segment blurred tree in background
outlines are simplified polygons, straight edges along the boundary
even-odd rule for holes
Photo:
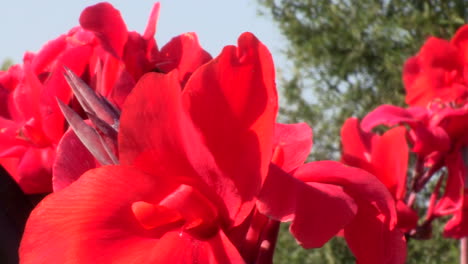
[[[13,61],[10,59],[5,59],[2,63],[0,67],[0,68],[1,71],[5,71],[9,69],[9,67],[13,65]]]
[[[334,238],[321,248],[306,250],[297,245],[293,236],[288,231],[289,225],[282,225],[274,257],[274,262],[279,264],[288,263],[313,264],[349,264],[354,263],[354,258],[352,254],[349,250],[344,239],[340,237]],[[443,228],[446,221],[442,221],[439,219],[433,223],[433,237],[429,240],[415,240],[413,239],[408,241],[408,251],[407,264],[442,264],[455,264],[459,262],[458,240],[444,238],[442,235]]]
[[[383,104],[404,105],[404,88],[401,80],[403,64],[407,58],[416,54],[429,35],[450,40],[456,30],[468,20],[468,0],[259,0],[261,13],[272,18],[288,41],[285,52],[293,67],[287,69],[279,67],[283,74],[279,86],[284,99],[280,118],[286,122],[306,121],[314,129],[314,149],[312,155],[312,160],[331,159],[339,159],[340,127],[348,117],[355,116],[361,118],[377,106]],[[343,239],[337,237],[320,249],[302,250],[287,233],[287,227],[283,225],[274,263],[326,263],[330,264],[353,263],[352,254],[347,250]],[[444,222],[437,222],[434,226],[434,238],[428,241],[408,241],[408,263],[458,263],[458,241],[441,238],[441,233]]]
[[[291,121],[306,121],[313,127],[315,139],[313,155],[314,159],[328,159],[337,158],[339,153],[339,131],[345,119],[352,116],[362,117],[377,106],[384,103],[399,105],[404,105],[404,90],[401,79],[402,66],[408,57],[415,55],[429,35],[450,39],[457,28],[463,25],[468,15],[468,1],[464,0],[276,0],[259,0],[262,14],[271,16],[288,42],[285,50],[287,57],[294,65],[292,69],[283,69],[283,81],[279,86],[286,100],[282,110],[282,118]]]

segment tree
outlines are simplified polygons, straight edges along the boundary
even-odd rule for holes
[[[345,119],[352,116],[362,117],[377,106],[384,103],[398,105],[404,105],[404,91],[401,79],[401,71],[405,60],[417,52],[428,36],[432,35],[443,38],[450,38],[458,27],[462,25],[468,16],[468,1],[459,0],[292,0],[259,0],[264,14],[269,13],[288,41],[286,51],[287,57],[291,59],[294,65],[293,69],[283,70],[286,74],[281,85],[287,104],[282,110],[282,118],[291,121],[306,121],[313,127],[315,136],[314,159],[327,159],[339,157],[339,130]]]
[[[285,99],[281,113],[282,121],[293,122],[306,121],[314,129],[314,150],[311,158],[315,160],[339,158],[340,143],[339,132],[345,119],[352,116],[361,118],[377,106],[383,104],[404,105],[404,88],[401,80],[403,64],[407,58],[416,54],[429,35],[449,39],[454,33],[468,19],[468,1],[460,0],[258,0],[262,7],[260,11],[265,15],[271,16],[287,40],[286,54],[293,64],[292,69],[281,69],[283,73],[282,80],[279,85]],[[293,241],[282,232],[275,258],[280,263],[296,260],[301,263],[352,263],[352,258],[341,238],[334,239],[322,249],[306,251],[292,245]],[[452,263],[456,261],[458,241],[441,238],[442,223],[436,223],[432,240],[423,242],[411,240],[408,245],[408,263]]]
[[[13,61],[10,59],[5,59],[2,63],[0,67],[0,71],[4,71],[8,70],[9,67],[13,65]]]

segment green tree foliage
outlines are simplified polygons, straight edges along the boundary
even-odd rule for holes
[[[284,0],[258,0],[262,6],[261,11],[273,18],[288,41],[285,52],[294,65],[293,69],[281,69],[286,73],[280,86],[286,99],[286,107],[282,108],[283,118],[292,121],[306,121],[313,127],[315,139],[314,159],[329,159],[339,157],[339,131],[345,119],[351,116],[361,117],[377,106],[384,103],[399,105],[404,105],[404,90],[401,79],[403,63],[406,59],[417,52],[429,35],[450,39],[457,28],[463,24],[468,15],[468,2],[463,0]]]
[[[9,69],[9,67],[13,65],[13,61],[10,59],[5,59],[2,63],[0,67],[0,71],[5,71]]]
[[[344,121],[350,116],[362,117],[379,105],[384,104],[405,105],[404,100],[405,93],[401,79],[403,65],[406,59],[416,54],[429,35],[450,40],[456,30],[468,20],[468,1],[464,0],[258,0],[261,6],[260,10],[264,15],[271,16],[287,40],[286,56],[292,62],[293,68],[280,68],[282,74],[279,86],[285,99],[281,111],[281,121],[293,122],[306,121],[314,129],[314,149],[312,157],[314,160],[339,158],[340,129]],[[282,226],[274,263],[325,263],[329,264],[354,263],[354,259],[342,238],[335,238],[321,249],[305,250],[298,246],[287,230],[287,226]],[[434,222],[433,239],[424,241],[410,240],[408,244],[408,263],[458,263],[458,240],[444,239],[441,235],[445,221]]]
[[[311,249],[307,250],[297,245],[294,239],[288,230],[289,225],[282,225],[274,257],[274,263],[282,264],[283,263],[320,264],[347,264],[354,263],[355,259],[347,247],[344,239],[340,237],[335,237],[321,248],[317,249]],[[433,237],[429,240],[418,240],[410,239],[408,242],[408,253],[407,264],[442,264],[440,263],[454,264],[458,263],[459,258],[458,247],[458,240],[444,238],[442,235],[443,227],[447,219],[437,220],[433,223]]]

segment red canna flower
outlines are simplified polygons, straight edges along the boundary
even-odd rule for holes
[[[396,215],[394,202],[384,185],[377,180],[374,176],[358,169],[345,166],[337,162],[327,161],[314,162],[303,164],[312,145],[310,130],[303,124],[276,128],[276,145],[268,176],[260,194],[257,206],[260,212],[272,218],[282,222],[292,222],[290,231],[301,245],[306,248],[320,247],[330,239],[342,230],[350,248],[356,257],[358,263],[404,263],[406,254],[405,240],[402,232],[396,229]]]
[[[47,197],[33,212],[27,225],[20,251],[22,263],[37,263],[66,262],[77,258],[80,262],[121,263],[181,263],[189,261],[195,263],[243,263],[242,258],[225,234],[229,229],[242,223],[253,209],[255,198],[266,176],[271,156],[273,130],[277,109],[277,103],[272,60],[266,48],[252,35],[246,33],[239,38],[239,47],[227,46],[218,58],[200,68],[190,77],[182,93],[177,70],[166,75],[151,73],[142,78],[125,103],[120,120],[119,141],[120,165],[103,167],[89,171],[69,186]],[[47,254],[42,247],[41,240],[49,240],[49,249],[57,250],[57,254]]]
[[[361,130],[358,118],[350,118],[345,121],[341,131],[342,147],[342,162],[348,165],[363,169],[376,176],[388,189],[394,198],[397,205],[398,221],[398,227],[406,232],[416,227],[418,218],[416,212],[406,205],[405,201],[408,159],[409,151],[406,140],[406,129],[402,127],[397,127],[388,131],[381,136],[370,132],[365,132]]]
[[[405,257],[404,236],[395,228],[396,216],[393,200],[383,184],[366,172],[331,162],[320,162],[303,165],[312,144],[310,130],[305,124],[289,125],[275,125],[277,102],[272,59],[267,49],[249,32],[239,38],[238,47],[226,46],[220,56],[195,70],[189,77],[182,90],[180,71],[173,70],[167,74],[150,73],[141,78],[123,105],[118,136],[119,165],[105,166],[90,170],[67,186],[45,198],[32,213],[27,224],[20,250],[21,263],[43,263],[72,261],[110,263],[241,263],[257,259],[254,255],[263,253],[258,245],[263,243],[261,230],[266,230],[270,221],[293,221],[291,231],[304,247],[320,246],[343,229],[347,240],[359,263],[403,263]],[[267,220],[266,229],[254,227],[265,220],[263,214],[272,218]],[[67,155],[65,144],[60,155]]]
[[[410,142],[413,146],[412,151],[417,154],[416,171],[412,191],[419,192],[437,171],[444,167],[448,168],[447,173],[440,176],[430,200],[425,221],[430,223],[434,218],[451,214],[456,214],[447,226],[445,234],[454,237],[462,237],[461,233],[457,234],[455,230],[464,230],[461,226],[461,216],[464,202],[465,176],[464,150],[468,144],[464,126],[468,117],[468,107],[455,108],[450,104],[433,104],[429,109],[411,107],[407,109],[390,106],[381,106],[366,116],[361,123],[362,128],[366,131],[379,124],[384,124],[388,126],[399,125],[406,125],[410,126],[409,137]],[[440,188],[445,181],[445,192],[440,196]]]
[[[468,95],[468,88],[465,74],[468,63],[467,49],[468,31],[468,26],[463,26],[457,32],[451,41],[441,39],[433,37],[429,38],[422,47],[417,55],[408,59],[405,64],[403,70],[403,79],[406,91],[406,103],[412,106],[424,106],[435,100],[441,100],[445,102],[452,101],[459,103],[464,101]]]
[[[135,32],[129,32],[118,10],[108,3],[102,3],[86,8],[80,18],[81,27],[74,28],[67,33],[47,43],[38,54],[27,53],[24,58],[24,64],[13,66],[8,72],[0,72],[0,164],[7,169],[26,193],[46,193],[52,191],[51,175],[57,147],[65,131],[64,118],[57,104],[56,97],[80,113],[84,113],[72,96],[70,88],[63,76],[64,65],[82,79],[100,95],[119,107],[140,77],[146,72],[155,71],[168,72],[176,68],[181,74],[180,81],[183,85],[194,70],[211,59],[210,55],[200,47],[196,35],[190,32],[175,38],[159,51],[154,38],[159,10],[159,4],[155,4],[143,36]]]

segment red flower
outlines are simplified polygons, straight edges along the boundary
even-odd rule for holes
[[[433,37],[429,38],[416,56],[412,57],[406,61],[403,71],[403,80],[407,94],[406,101],[409,105],[416,106],[424,106],[434,100],[439,99],[446,102],[447,101],[463,102],[468,97],[468,89],[466,77],[466,68],[468,61],[467,49],[468,45],[468,26],[464,26],[459,29],[456,34],[450,42],[445,40]]]
[[[363,169],[376,176],[388,189],[397,203],[398,223],[398,227],[404,231],[408,231],[416,227],[418,218],[417,214],[405,204],[406,180],[409,151],[406,140],[406,129],[402,127],[393,128],[385,133],[381,136],[370,132],[365,132],[360,129],[358,118],[348,118],[344,124],[341,131],[342,145],[342,162],[348,165]]]
[[[329,161],[315,162],[304,164],[312,146],[312,131],[305,123],[292,125],[276,124],[272,162],[266,181],[263,186],[257,202],[258,211],[270,217],[269,224],[273,220],[284,222],[292,222],[290,231],[301,245],[306,248],[320,247],[340,231],[344,229],[348,244],[357,259],[358,263],[404,263],[406,254],[405,242],[402,232],[395,229],[396,219],[394,203],[386,188],[373,176],[361,170],[343,166],[338,163]],[[269,225],[263,227],[268,230]]]
[[[463,160],[464,150],[468,144],[468,138],[465,133],[464,125],[468,119],[468,109],[465,105],[461,108],[454,108],[450,105],[435,104],[430,108],[426,109],[413,107],[406,109],[390,106],[381,106],[367,115],[363,120],[361,124],[364,131],[368,131],[378,124],[384,124],[388,126],[407,124],[410,128],[409,135],[410,142],[413,146],[412,151],[416,153],[418,158],[413,188],[415,192],[419,192],[439,168],[447,167],[447,176],[441,175],[431,197],[427,212],[426,221],[431,221],[436,217],[455,213],[454,220],[446,227],[451,230],[464,230],[454,224],[461,223],[460,218],[463,203],[466,169]],[[441,186],[445,180],[445,190],[443,196],[439,194]],[[452,231],[445,234],[455,237],[460,236]]]
[[[15,65],[6,72],[0,73],[0,84],[1,104],[4,106],[0,112],[0,164],[6,168],[26,193],[36,193],[47,192],[51,190],[51,169],[55,154],[55,147],[63,134],[64,120],[56,104],[56,97],[68,102],[72,94],[62,75],[62,65],[67,65],[74,71],[81,75],[85,69],[86,60],[79,60],[75,57],[87,58],[91,49],[89,43],[76,43],[81,40],[87,40],[89,36],[83,32],[76,31],[48,43],[37,55],[27,54],[23,65]]]
[[[285,126],[277,126],[274,155],[268,176],[260,194],[257,206],[260,212],[272,218],[282,222],[292,221],[290,231],[301,245],[306,248],[320,247],[340,231],[344,229],[344,234],[350,248],[356,257],[358,263],[404,263],[406,254],[405,240],[402,232],[395,228],[396,220],[395,203],[383,184],[373,176],[362,170],[345,166],[339,163],[330,161],[311,162],[303,165],[312,144],[310,130],[303,124]]]
[[[225,232],[244,221],[254,206],[255,199],[266,176],[271,156],[274,121],[276,117],[277,103],[272,61],[267,49],[250,34],[243,34],[239,40],[239,48],[227,46],[218,58],[198,69],[188,81],[182,94],[177,71],[164,75],[153,73],[143,77],[128,98],[123,108],[119,133],[119,152],[121,165],[104,167],[89,171],[68,187],[49,196],[34,210],[27,225],[20,251],[22,263],[39,263],[64,262],[78,258],[80,262],[119,263],[180,263],[186,261],[201,263],[243,263],[240,255],[227,237]],[[46,253],[52,249],[54,254]]]
[[[159,4],[155,4],[144,35],[128,31],[119,11],[107,3],[101,3],[84,10],[80,18],[81,27],[76,27],[69,32],[46,44],[38,54],[26,53],[23,65],[13,66],[8,72],[0,72],[0,164],[7,169],[26,193],[43,193],[52,191],[51,175],[56,149],[64,132],[64,118],[57,104],[56,97],[76,109],[79,113],[83,112],[73,98],[71,91],[63,76],[64,66],[69,68],[100,94],[116,105],[121,106],[126,97],[140,77],[145,73],[155,70],[166,72],[176,69],[181,73],[180,81],[183,85],[194,70],[211,59],[210,55],[200,47],[196,36],[192,32],[175,38],[159,51],[153,38],[159,13]]]
[[[244,263],[244,258],[253,259],[247,254],[257,250],[243,247],[242,242],[257,248],[255,229],[247,229],[258,223],[255,210],[282,221],[293,220],[292,231],[301,244],[307,247],[320,246],[342,229],[359,263],[402,263],[405,257],[404,238],[395,228],[396,218],[393,200],[384,186],[370,174],[332,162],[320,162],[303,165],[312,144],[309,128],[305,125],[275,125],[277,101],[272,60],[268,51],[253,35],[246,33],[239,38],[239,47],[227,46],[219,57],[200,67],[189,77],[182,92],[178,70],[165,74],[150,73],[142,77],[123,105],[118,137],[119,165],[101,167],[87,172],[67,187],[48,196],[31,214],[20,249],[21,263],[65,262],[74,259],[84,262],[115,263],[164,263],[168,262],[219,263]]]

